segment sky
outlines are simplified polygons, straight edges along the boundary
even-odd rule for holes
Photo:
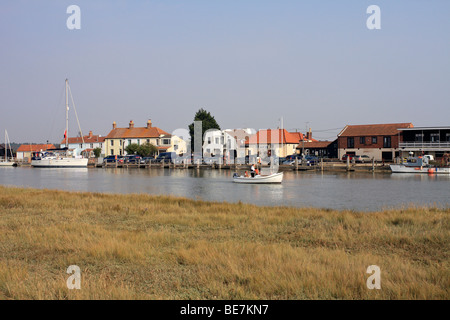
[[[0,8],[0,142],[7,128],[11,142],[61,142],[65,129],[64,80],[68,78],[83,133],[107,135],[116,120],[118,127],[126,127],[131,119],[138,126],[145,126],[148,119],[156,126],[170,133],[191,123],[197,110],[203,107],[214,116],[222,129],[235,128],[267,129],[281,126],[291,131],[311,129],[315,139],[332,141],[345,125],[360,124],[411,122],[416,126],[450,126],[450,1],[382,0],[305,1],[267,0],[101,1],[58,0],[34,1],[1,0]],[[80,29],[67,29],[67,7],[74,4],[80,7]],[[370,5],[379,5],[381,29],[368,30],[366,22],[371,15],[366,12]],[[69,136],[78,134],[75,116],[70,107]]]

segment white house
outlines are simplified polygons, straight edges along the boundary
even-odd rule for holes
[[[101,155],[105,156],[106,152],[105,138],[100,135],[93,135],[92,131],[89,131],[89,135],[82,137],[84,138],[78,137],[68,137],[68,146],[66,146],[66,139],[61,140],[61,148],[69,147],[67,149],[73,150],[75,155],[80,156],[82,153],[89,158],[94,157],[93,149],[99,148],[102,150]]]

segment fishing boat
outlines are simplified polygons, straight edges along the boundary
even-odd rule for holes
[[[58,149],[50,149],[40,153],[32,159],[31,164],[32,167],[41,168],[83,168],[87,167],[88,159],[80,156],[76,156],[68,149],[69,115],[69,111],[68,94],[70,89],[67,78],[65,81],[66,113],[66,126],[64,134],[66,148]],[[72,98],[72,106],[74,107],[77,118],[78,126],[79,124],[78,117],[76,111],[73,101],[73,96]],[[83,137],[80,126],[79,125],[80,133],[83,140]]]
[[[283,172],[278,172],[280,173],[275,173],[267,175],[256,175],[253,177],[251,177],[239,176],[236,172],[233,176],[233,182],[237,183],[258,184],[278,184],[282,183],[283,177]]]
[[[450,167],[441,167],[433,166],[429,164],[429,159],[426,157],[419,156],[417,157],[408,157],[405,163],[397,164],[391,164],[390,167],[392,173],[417,173],[438,174],[450,174]]]
[[[8,149],[10,154],[12,158],[12,154],[13,155],[9,139],[8,134],[6,128],[5,130],[5,154],[4,159],[1,159],[0,162],[0,167],[10,167],[17,166],[17,164],[13,161],[9,161],[8,158]]]

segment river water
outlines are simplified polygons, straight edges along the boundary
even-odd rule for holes
[[[363,211],[372,211],[389,208],[406,207],[410,205],[431,206],[450,208],[450,175],[365,173],[354,172],[346,173],[318,173],[284,172],[284,179],[282,185],[247,185],[232,183],[232,170],[163,169],[155,168],[151,169],[101,168],[77,169],[40,169],[28,167],[17,168],[0,168],[0,184],[13,186],[111,193],[138,193],[172,195],[202,200],[252,203],[258,205],[308,207],[344,209]]]

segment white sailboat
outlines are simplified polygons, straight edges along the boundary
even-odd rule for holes
[[[13,161],[9,161],[8,158],[8,149],[11,156],[12,157],[13,155],[10,143],[8,134],[6,128],[5,130],[5,154],[4,159],[1,159],[0,162],[0,167],[10,167],[18,165]]]
[[[65,81],[66,110],[66,122],[65,137],[66,141],[65,145],[66,147],[62,149],[58,149],[48,150],[41,153],[39,157],[34,157],[31,162],[31,167],[46,168],[83,168],[87,167],[88,159],[78,156],[71,155],[68,148],[69,130],[68,126],[69,122],[68,114],[69,108],[68,97],[68,93],[70,89],[68,83],[68,78]],[[75,108],[72,97],[72,104],[75,110]],[[80,132],[81,134],[81,128],[79,128]]]

